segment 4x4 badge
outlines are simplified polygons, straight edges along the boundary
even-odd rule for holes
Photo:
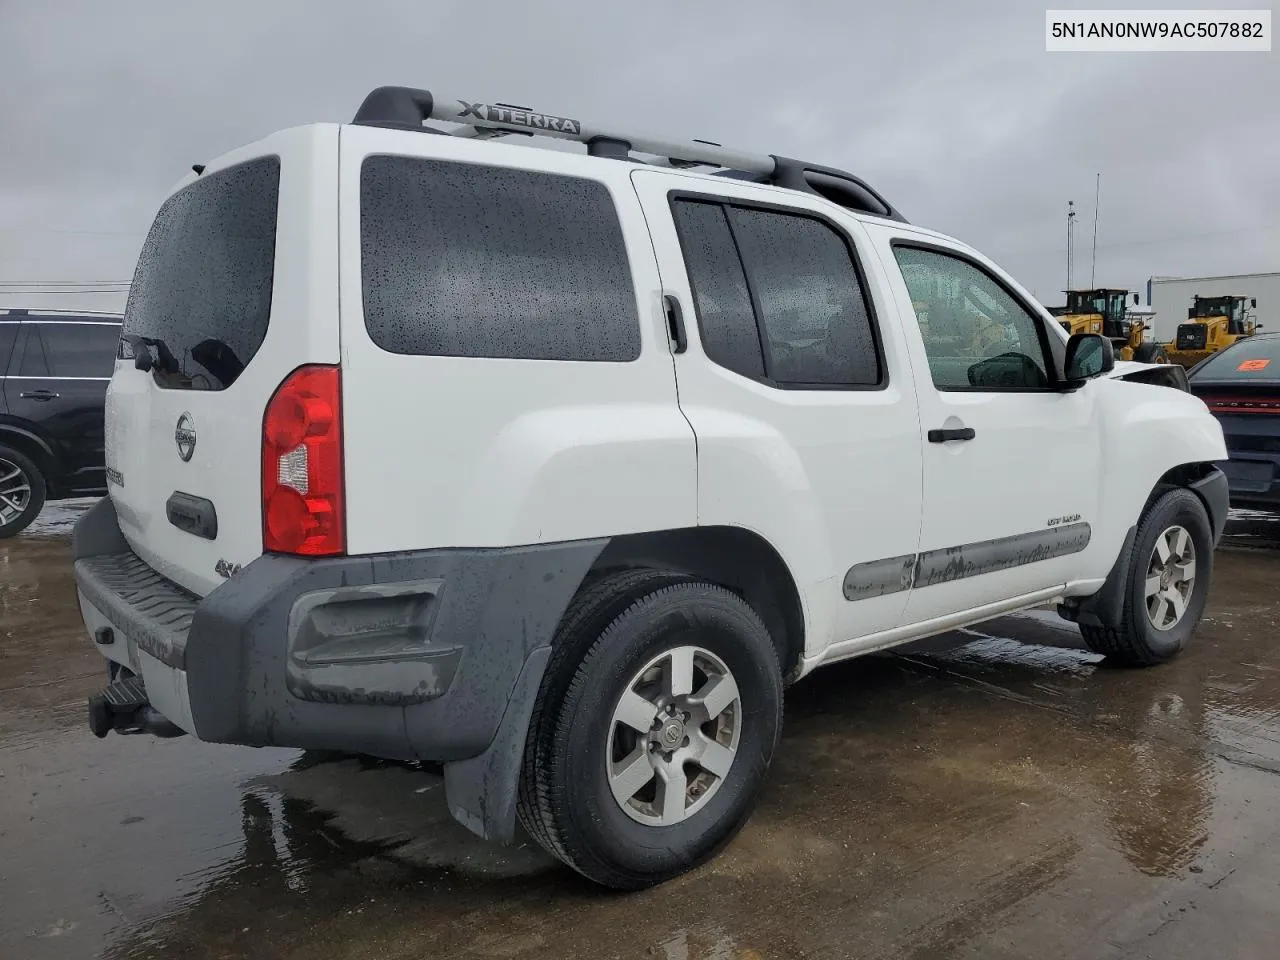
[[[189,462],[193,456],[197,438],[193,419],[188,412],[184,412],[178,419],[174,435],[179,457],[184,462]]]

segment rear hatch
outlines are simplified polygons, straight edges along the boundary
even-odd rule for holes
[[[129,295],[118,358],[106,401],[106,451],[111,495],[124,536],[137,554],[165,577],[202,596],[262,552],[262,435],[264,410],[280,383],[300,364],[338,362],[336,214],[337,127],[321,125],[284,132],[213,163],[164,202],[144,243]]]

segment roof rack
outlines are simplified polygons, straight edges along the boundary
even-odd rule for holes
[[[908,222],[896,208],[860,178],[841,170],[786,157],[737,151],[707,140],[667,141],[605,129],[574,119],[537,112],[531,108],[504,103],[492,104],[442,97],[425,90],[385,85],[370,92],[353,118],[353,124],[483,139],[512,135],[541,136],[583,142],[591,156],[638,162],[633,152],[661,158],[660,166],[683,168],[701,166],[722,168],[718,175],[783,187],[823,197],[849,209],[902,222]],[[462,124],[452,131],[423,125],[428,119]]]

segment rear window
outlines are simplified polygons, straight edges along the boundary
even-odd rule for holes
[[[640,339],[636,298],[618,215],[606,186],[592,180],[544,173],[408,157],[370,156],[361,170],[361,241],[364,313],[368,332],[378,347],[397,354],[574,361],[631,361],[640,355]]]
[[[1217,353],[1205,360],[1195,373],[1195,379],[1228,380],[1244,382],[1280,380],[1280,337],[1248,338],[1232,347]]]
[[[268,328],[271,307],[280,167],[278,157],[262,157],[206,175],[169,198],[159,211],[142,249],[127,303],[122,334],[127,343],[126,356],[136,353],[145,345],[157,362],[153,374],[161,387],[220,391],[231,385],[260,348]]]

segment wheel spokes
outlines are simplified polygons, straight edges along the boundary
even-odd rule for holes
[[[611,774],[610,781],[612,792],[620,804],[626,804],[655,777],[654,765],[649,753],[642,744],[618,765],[617,772]]]
[[[642,734],[646,734],[652,729],[658,713],[659,707],[632,690],[628,690],[621,699],[614,713],[614,720]]]
[[[683,819],[686,807],[688,784],[688,778],[681,763],[663,764],[660,769],[661,818],[664,823],[673,823]]]
[[[711,678],[703,686],[696,695],[690,698],[690,703],[694,708],[699,724],[705,723],[715,719],[738,700],[739,695],[736,683],[731,675],[726,674]]]
[[[700,740],[697,761],[703,769],[720,778],[726,777],[732,765],[736,753],[699,733],[696,737]]]
[[[670,655],[667,676],[667,691],[670,696],[677,697],[692,694],[694,677],[694,647],[683,646],[672,650]]]

